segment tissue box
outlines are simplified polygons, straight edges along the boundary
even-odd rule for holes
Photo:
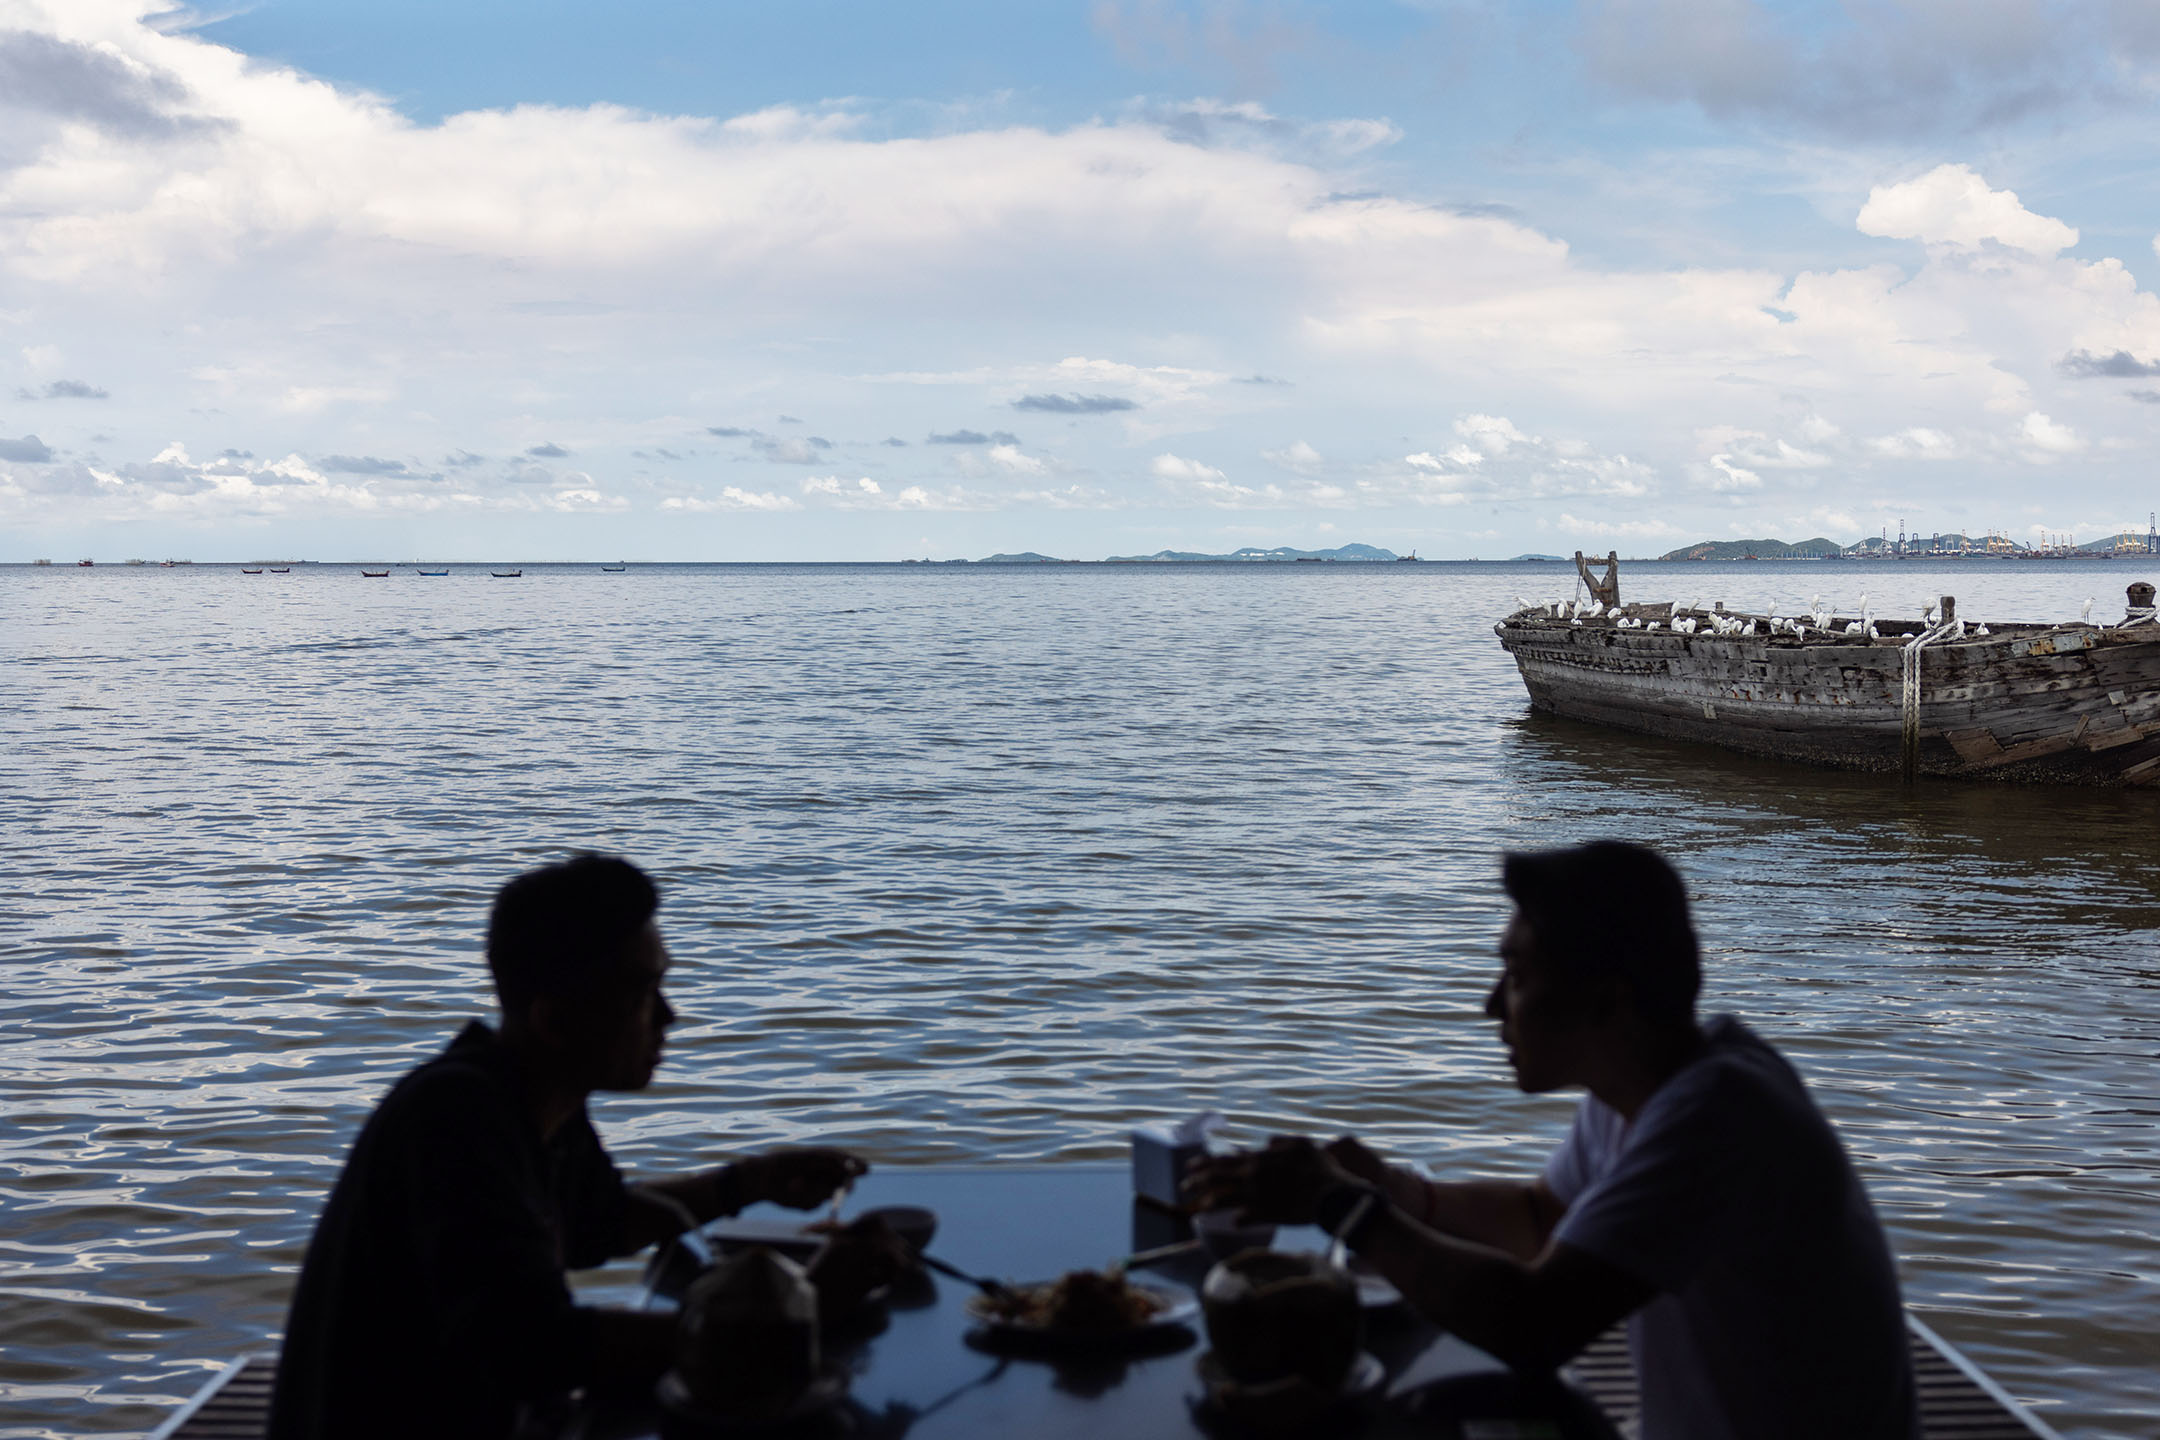
[[[1209,1153],[1205,1135],[1187,1140],[1166,1126],[1146,1126],[1131,1131],[1132,1174],[1134,1193],[1148,1201],[1173,1209],[1183,1209],[1179,1187],[1190,1167]]]

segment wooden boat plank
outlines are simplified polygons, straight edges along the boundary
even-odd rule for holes
[[[1887,770],[1902,766],[1905,644],[1885,625],[1883,638],[1701,635],[1618,627],[1601,619],[1574,624],[1520,611],[1495,629],[1517,662],[1534,707],[1594,723],[1844,768]],[[2003,626],[1990,636],[1948,640],[1919,650],[1922,773],[2099,784],[2160,782],[2147,748],[2160,733],[2160,628]]]

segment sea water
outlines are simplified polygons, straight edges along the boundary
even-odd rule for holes
[[[2148,1436],[2160,1407],[2160,878],[2160,792],[2037,790],[1813,771],[1533,716],[1490,626],[1517,601],[1570,594],[1570,566],[1334,565],[544,567],[363,580],[355,567],[0,570],[0,1438],[147,1430],[228,1358],[273,1345],[312,1221],[354,1132],[385,1086],[490,1005],[478,943],[491,890],[512,873],[583,846],[629,854],[660,878],[680,1021],[653,1089],[595,1101],[600,1128],[628,1169],[703,1165],[738,1149],[818,1137],[858,1147],[878,1164],[1114,1161],[1132,1124],[1217,1107],[1245,1139],[1279,1128],[1357,1133],[1446,1177],[1530,1173],[1563,1131],[1572,1101],[1514,1094],[1481,1003],[1494,975],[1501,851],[1619,835],[1662,846],[1688,877],[1706,947],[1708,1007],[1742,1013],[1800,1064],[1855,1156],[1892,1234],[1912,1307],[2069,1435]],[[1947,591],[1970,620],[2116,618],[2127,581],[2160,578],[2159,561],[1626,566],[1625,597],[1835,606],[1906,615]]]

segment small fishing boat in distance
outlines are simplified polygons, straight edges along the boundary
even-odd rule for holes
[[[390,570],[368,570],[363,568],[360,572],[363,578],[388,578]]]
[[[433,570],[421,569],[416,572],[419,576],[428,577],[441,577],[448,576],[450,572],[446,568]]]
[[[492,578],[521,578],[522,574],[521,568],[504,571],[490,571]]]
[[[627,568],[626,564],[619,564],[615,565],[603,565],[600,568],[603,573],[622,573],[626,572]]]
[[[2131,584],[2122,622],[2094,624],[2089,611],[2078,624],[1968,624],[1948,595],[1917,621],[1813,611],[1783,618],[1672,604],[1620,604],[1615,556],[1600,580],[1576,556],[1590,599],[1520,607],[1494,627],[1539,711],[1662,737],[1702,742],[1759,755],[1840,768],[1965,778],[2112,786],[2160,786],[2160,630],[2151,583]]]
[[[269,573],[282,575],[290,573],[290,567],[270,567]]]
[[[252,568],[242,567],[240,572],[244,575],[260,575],[264,573],[263,568]]]

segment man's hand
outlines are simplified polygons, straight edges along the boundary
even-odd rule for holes
[[[869,1170],[867,1162],[841,1149],[826,1147],[789,1147],[766,1152],[737,1162],[734,1167],[743,1203],[767,1201],[798,1210],[814,1209]]]
[[[1354,1136],[1343,1136],[1325,1146],[1327,1155],[1350,1175],[1373,1185],[1385,1187],[1389,1184],[1390,1168],[1382,1157]]]
[[[1183,1197],[1192,1208],[1205,1211],[1233,1206],[1240,1207],[1242,1221],[1293,1224],[1313,1224],[1321,1197],[1337,1185],[1353,1182],[1353,1176],[1310,1139],[1275,1135],[1263,1150],[1241,1152],[1199,1162],[1183,1184]]]
[[[1378,1187],[1394,1205],[1416,1218],[1427,1219],[1432,1206],[1427,1182],[1411,1170],[1391,1165],[1356,1137],[1344,1135],[1326,1146],[1327,1153],[1343,1170],[1357,1179]]]

